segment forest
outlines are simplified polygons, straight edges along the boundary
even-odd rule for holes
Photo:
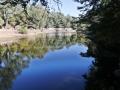
[[[13,6],[9,4],[5,4],[7,5],[0,4],[0,28],[4,28],[8,29],[12,28],[18,30],[36,29],[47,28],[71,28],[76,29],[77,25],[78,24],[74,24],[76,18],[69,15],[66,16],[60,11],[57,12],[52,10],[50,11],[45,7],[43,7],[40,3],[36,3],[38,4],[34,6],[32,5],[27,5],[24,9],[23,6],[19,5]]]

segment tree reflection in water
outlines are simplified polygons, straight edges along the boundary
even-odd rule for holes
[[[43,37],[36,37],[36,38],[32,40],[26,39],[28,38],[21,39],[16,43],[15,43],[8,45],[0,46],[0,90],[5,90],[11,88],[12,84],[12,81],[16,79],[17,76],[21,73],[22,69],[23,69],[29,66],[30,59],[31,60],[33,60],[33,58],[43,58],[46,53],[51,50],[54,50],[63,48],[64,46],[68,47],[72,45],[72,44],[79,43],[85,43],[86,41],[87,40],[83,37],[79,35],[64,36],[60,36],[56,35],[50,36],[47,35]]]

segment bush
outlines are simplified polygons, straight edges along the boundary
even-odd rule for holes
[[[23,26],[21,26],[19,30],[19,33],[22,34],[27,34],[27,27]]]

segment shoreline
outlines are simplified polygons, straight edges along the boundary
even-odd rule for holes
[[[27,37],[28,38],[33,38],[30,36],[36,36],[40,34],[53,34],[60,33],[71,34],[75,34],[76,32],[77,31],[70,29],[72,28],[67,28],[66,30],[63,28],[57,28],[59,29],[54,28],[50,28],[46,29],[45,28],[41,30],[29,30],[28,29],[27,34],[20,34],[17,30],[11,29],[0,29],[0,45],[9,44],[7,43],[12,43],[20,39],[21,38]]]

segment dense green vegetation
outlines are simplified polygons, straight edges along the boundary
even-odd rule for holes
[[[81,16],[81,20],[80,21],[90,25],[87,29],[87,31],[90,33],[87,33],[88,38],[92,41],[87,45],[89,46],[88,55],[95,57],[95,62],[94,60],[93,65],[91,68],[91,72],[86,75],[85,76],[85,77],[87,80],[86,90],[119,90],[120,88],[119,84],[120,82],[120,46],[120,23],[120,0],[75,0],[79,2],[84,5],[83,6],[78,8],[81,10],[85,10],[85,14]]]
[[[22,33],[23,31],[27,31],[24,29],[28,29],[30,28],[35,29],[48,28],[75,28],[75,25],[74,27],[72,26],[73,24],[74,18],[68,15],[69,16],[63,16],[65,15],[60,12],[58,12],[50,11],[50,12],[44,7],[40,5],[35,5],[37,6],[28,5],[26,8],[26,12],[22,6],[18,5],[14,7],[7,4],[8,5],[0,5],[0,28],[14,28],[18,30]]]

